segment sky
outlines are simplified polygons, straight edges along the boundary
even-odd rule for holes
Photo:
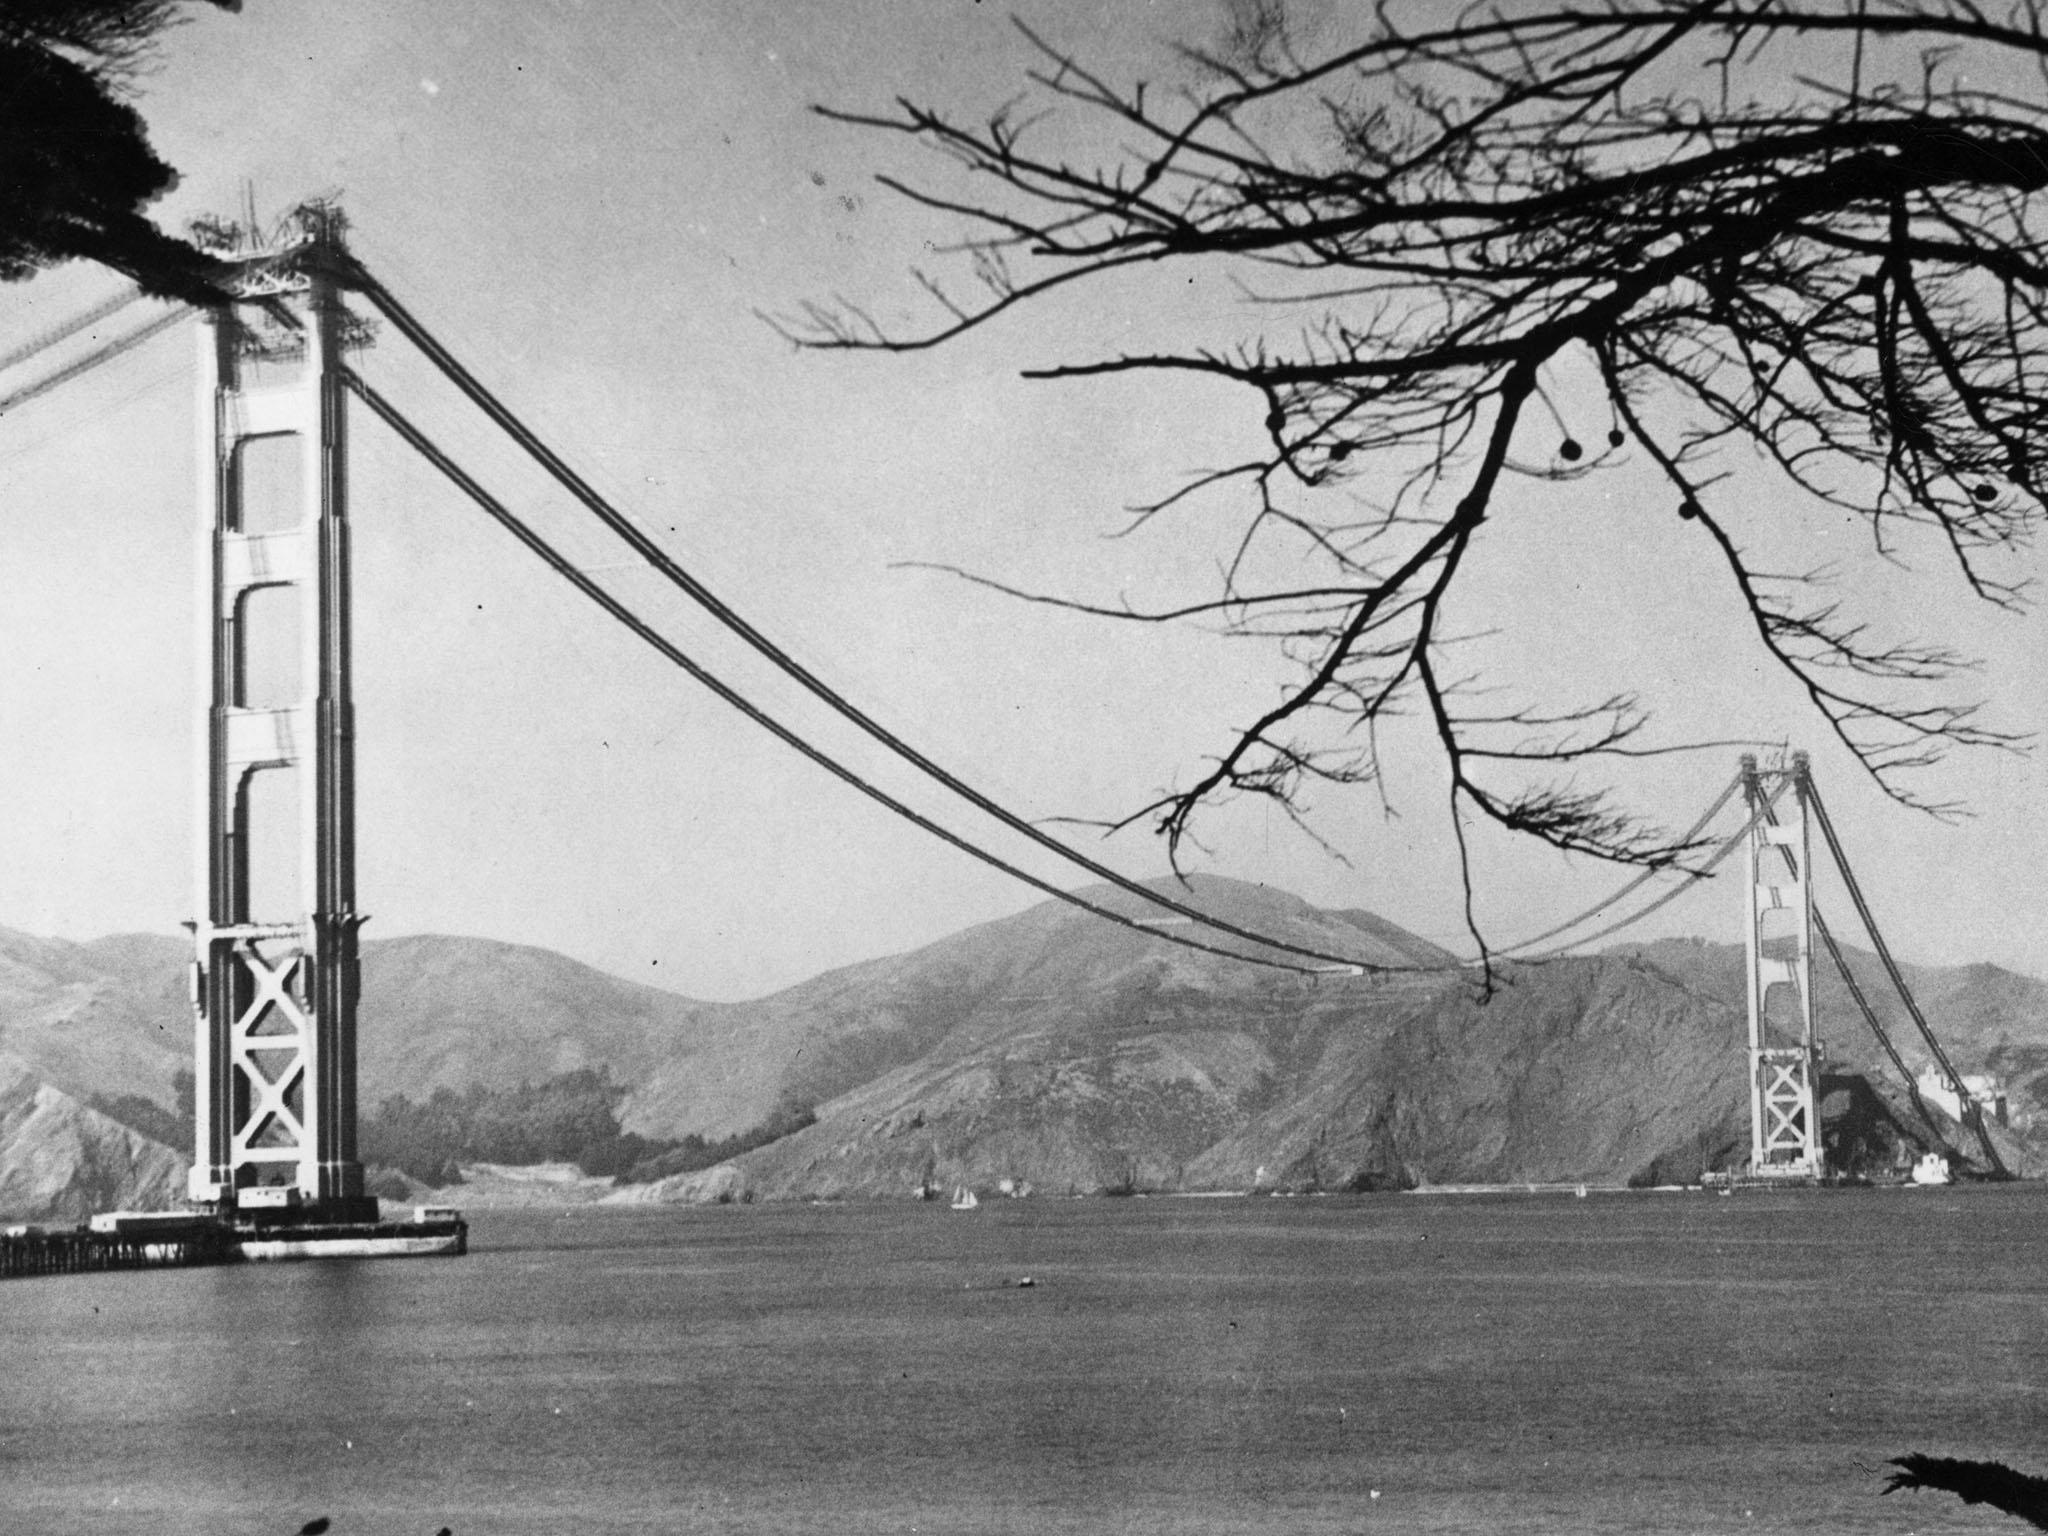
[[[1012,15],[1125,79],[1184,80],[1170,45],[1215,31],[1220,9],[1089,0],[590,4],[248,4],[234,16],[203,9],[167,36],[135,99],[182,184],[154,210],[161,223],[338,198],[360,257],[470,367],[736,609],[925,752],[1030,817],[1119,817],[1194,774],[1290,675],[1269,652],[1193,630],[1129,626],[1019,604],[909,563],[952,563],[1027,588],[1144,605],[1200,595],[1238,523],[1216,502],[1122,539],[1123,508],[1258,443],[1257,399],[1206,382],[1024,380],[1022,369],[1164,339],[1229,340],[1257,333],[1225,274],[1192,268],[1082,291],[938,350],[899,357],[798,351],[761,318],[840,294],[899,324],[930,318],[912,272],[960,229],[875,183],[929,167],[907,142],[824,120],[813,103],[880,110],[899,94],[981,115],[1016,94],[1031,56]],[[616,973],[706,999],[757,996],[832,966],[911,948],[1041,899],[854,796],[701,692],[537,565],[360,411],[352,426],[360,748],[360,895],[370,938],[443,931],[549,946]],[[0,420],[0,926],[74,938],[175,927],[194,912],[194,341],[182,329]],[[1905,958],[2048,972],[2048,775],[2039,756],[1963,754],[1937,786],[1976,814],[1951,826],[1886,802],[1765,664],[1701,548],[1639,465],[1569,484],[1516,484],[1485,532],[1458,615],[1488,666],[1580,698],[1634,686],[1659,710],[1659,735],[1806,746],[1873,905]],[[1315,791],[1313,821],[1340,861],[1255,804],[1207,818],[1188,866],[1375,912],[1442,943],[1465,945],[1440,764],[1396,728],[1387,791]],[[2031,733],[2048,721],[2045,622],[1978,611],[1927,548],[1855,598],[1979,653],[1997,724]],[[915,783],[639,573],[606,577],[712,668],[907,798],[1060,885],[1086,882]],[[358,365],[403,411],[594,567],[623,561],[386,331]],[[1491,938],[1510,943],[1587,906],[1624,876],[1481,832],[1475,851],[1476,908]],[[1854,529],[1822,522],[1737,465],[1738,526],[1753,547],[1861,568]],[[1629,769],[1623,784],[1671,828],[1685,827],[1735,770],[1732,745]],[[0,291],[0,351],[114,291],[109,275],[72,267]],[[1740,938],[1740,889],[1717,880],[1635,931]],[[1069,835],[1130,876],[1164,873],[1164,848],[1144,829]]]

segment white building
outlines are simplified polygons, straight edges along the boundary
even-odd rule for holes
[[[1939,1107],[1960,1123],[1963,1119],[1963,1095],[1982,1106],[1989,1118],[2000,1124],[2007,1122],[2007,1104],[2005,1092],[1995,1077],[1987,1074],[1967,1074],[1962,1077],[1962,1094],[1958,1094],[1937,1066],[1930,1064],[1921,1071],[1916,1085],[1923,1098]]]

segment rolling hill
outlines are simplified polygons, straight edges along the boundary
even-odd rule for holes
[[[470,938],[423,936],[366,943],[363,955],[364,995],[359,1024],[359,1095],[366,1106],[396,1092],[422,1098],[440,1086],[509,1088],[583,1067],[606,1067],[622,1080],[644,1080],[670,1051],[695,1039],[702,1016],[718,1008],[608,975],[548,950]],[[0,929],[0,1048],[21,1059],[42,1079],[77,1097],[136,1095],[173,1108],[173,1074],[191,1066],[192,1022],[187,986],[188,945],[166,936],[128,935],[82,943],[34,938]]]
[[[917,951],[835,970],[759,1001],[704,1012],[697,1038],[682,1042],[629,1102],[628,1128],[651,1134],[736,1130],[759,1122],[784,1103],[820,1104],[939,1051],[977,1040],[1055,1029],[1069,1038],[1098,1033],[1103,1038],[1179,1009],[1211,1014],[1291,1012],[1305,995],[1298,980],[1280,972],[1195,953],[1101,921],[1062,903],[1047,902],[1009,918],[972,927]],[[1447,953],[1368,914],[1319,911],[1293,895],[1232,881],[1198,876],[1194,899],[1214,914],[1281,938],[1388,966],[1441,966],[1451,961]],[[1087,893],[1097,903],[1131,916],[1154,917],[1158,909],[1124,892],[1098,888]]]
[[[543,949],[430,935],[366,944],[361,1050],[362,1102],[475,1085],[504,1090],[591,1066],[630,1086],[624,1123],[646,1137],[719,1139],[796,1108],[815,1112],[815,1123],[718,1168],[630,1190],[642,1199],[900,1196],[923,1188],[1027,1182],[1039,1190],[1359,1188],[1508,1181],[1685,1179],[1731,1158],[1746,1139],[1740,949],[1675,940],[1503,971],[1489,998],[1437,948],[1368,912],[1319,910],[1280,890],[1199,877],[1192,895],[1201,905],[1251,927],[1408,974],[1304,977],[1178,948],[1050,902],[903,954],[844,967],[748,1004],[705,1004],[610,976]],[[18,1090],[49,1090],[85,1114],[125,1094],[173,1109],[173,1074],[189,1064],[183,944],[142,935],[74,944],[0,932],[0,1044]],[[2009,1161],[2048,1167],[2048,985],[1991,967],[1913,970],[1914,987],[1962,1066],[2004,1074],[2014,1093]],[[1818,993],[1829,1049],[1831,1136],[1873,1165],[1930,1141],[1826,966]],[[1901,1017],[1893,1034],[1915,1065],[1927,1055]],[[10,1159],[27,1155],[19,1141],[0,1142],[0,1199]],[[1137,915],[1136,898],[1098,890],[1094,898]],[[1878,974],[1870,956],[1851,957],[1860,977]]]

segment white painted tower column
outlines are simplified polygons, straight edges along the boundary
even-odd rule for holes
[[[342,347],[347,323],[337,288],[338,218],[311,209],[288,247],[249,258],[237,303],[215,310],[201,327],[199,481],[202,743],[193,997],[195,1013],[195,1153],[190,1196],[233,1209],[300,1212],[321,1220],[374,1220],[356,1153],[355,1016],[359,977],[354,881],[354,757]]]
[[[1752,820],[1747,834],[1746,921],[1747,995],[1752,1132],[1751,1173],[1760,1178],[1819,1179],[1826,1171],[1817,1090],[1820,1060],[1811,983],[1813,926],[1808,833],[1808,759],[1795,752],[1790,769],[1759,770],[1754,756],[1743,757],[1744,786]]]

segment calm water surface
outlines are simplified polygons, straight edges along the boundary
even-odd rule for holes
[[[8,1282],[0,1291],[0,1531],[287,1536],[325,1515],[335,1536],[363,1533],[861,1532],[1947,1532],[2017,1528],[1945,1497],[1878,1494],[1883,1459],[1909,1449],[2005,1459],[2048,1473],[2047,1187],[1707,1195],[991,1202],[972,1215],[919,1205],[480,1213],[467,1260],[313,1264]]]

